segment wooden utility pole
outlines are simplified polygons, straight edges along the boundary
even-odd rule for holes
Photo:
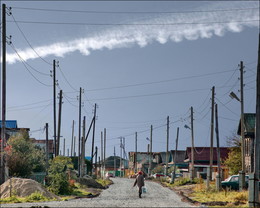
[[[94,146],[95,134],[95,130],[96,116],[96,111],[97,105],[95,102],[94,113],[93,128],[92,143],[91,159],[91,173],[90,174],[92,175],[93,158]]]
[[[98,151],[98,147],[96,145],[95,150],[96,153],[95,158],[95,174],[97,177],[97,157]]]
[[[137,132],[135,132],[135,173],[137,173]]]
[[[57,61],[53,60],[53,76],[52,74],[53,78],[53,112],[54,120],[53,118],[54,124],[54,155],[57,156],[58,154],[57,149],[56,145],[57,146],[56,128],[56,81],[57,83],[56,76],[56,62]]]
[[[167,116],[167,130],[166,145],[166,163],[165,178],[168,174],[168,168],[169,154],[169,116]]]
[[[85,131],[86,127],[86,116],[84,116],[83,119],[83,135],[81,141],[82,142],[81,147],[81,169],[80,174],[81,172],[81,177],[83,177],[85,173],[84,166],[85,168],[85,138],[84,140],[85,136],[86,132],[85,133],[86,129]]]
[[[152,152],[152,137],[153,131],[153,127],[151,124],[150,131],[150,152],[149,163],[148,176],[151,176],[151,170],[152,166],[151,168],[152,164],[153,155]]]
[[[2,153],[1,160],[1,175],[0,180],[1,178],[0,184],[4,183],[6,181],[5,172],[6,166],[4,150],[6,142],[6,135],[5,137],[6,126],[5,121],[6,123],[6,6],[4,3],[2,6],[2,114],[1,133],[1,155]]]
[[[71,158],[74,154],[73,149],[74,142],[73,144],[74,136],[74,121],[73,119],[72,128],[72,133],[71,146]]]
[[[193,181],[195,176],[194,165],[194,135],[193,120],[193,107],[191,107],[191,138],[192,142],[191,140],[192,145],[191,152],[191,178]]]
[[[174,156],[174,168],[171,179],[171,183],[174,183],[176,172],[176,167],[177,153],[178,145],[179,131],[179,126],[177,129],[176,144]]]
[[[45,143],[46,147],[46,173],[47,175],[47,170],[49,166],[49,162],[48,164],[49,160],[49,149],[48,134],[48,124],[47,122],[45,126],[46,134],[46,145]]]
[[[78,143],[78,172],[80,177],[81,175],[80,171],[81,169],[81,162],[80,158],[81,152],[81,108],[82,104],[81,99],[82,92],[82,88],[80,86],[79,99],[79,128]]]
[[[115,145],[114,148],[114,178],[116,175],[116,158]]]
[[[258,38],[258,42],[259,40],[258,47],[258,62],[257,67],[256,94],[256,118],[255,122],[256,122],[255,127],[255,131],[254,152],[254,173],[250,174],[249,177],[249,195],[248,197],[249,207],[260,207],[259,190],[260,169],[260,150],[259,152],[260,146],[260,32]]]
[[[76,136],[74,136],[73,149],[73,156],[76,157],[76,152],[75,148],[76,140]]]
[[[58,129],[57,144],[57,148],[56,152],[57,150],[57,156],[60,148],[60,140],[61,134],[60,136],[61,128],[61,121],[62,105],[62,90],[60,90],[59,97],[59,110],[58,125]]]
[[[120,137],[120,177],[122,177],[122,172],[121,174],[122,170],[122,137]]]
[[[104,128],[104,174],[106,170],[106,128]]]
[[[63,148],[63,156],[65,156],[65,148],[66,144],[65,146],[66,142],[65,138],[64,137]]]
[[[244,82],[243,83],[244,68],[243,61],[241,61],[240,64],[240,93],[241,111],[241,146],[242,164],[242,171],[240,172],[241,176],[241,181],[240,190],[241,192],[244,188],[245,190],[245,144],[244,127],[244,94],[243,96]]]
[[[103,145],[103,133],[101,130],[101,172],[102,178],[104,178],[103,169],[104,163],[103,150],[104,150]]]
[[[125,137],[123,137],[123,178],[125,175],[125,162],[126,158],[125,149]]]
[[[216,130],[216,135],[217,151],[217,158],[218,170],[218,174],[216,178],[216,185],[217,191],[220,191],[221,187],[221,174],[220,159],[220,155],[219,140],[219,136],[218,121],[218,107],[216,103],[215,106],[215,115],[216,125],[215,132]]]
[[[213,143],[214,139],[214,104],[215,90],[215,86],[213,86],[212,89],[212,95],[211,102],[212,100],[211,107],[211,128],[210,145],[210,172],[208,180],[211,181],[212,179],[212,174],[213,158],[213,147],[214,141]]]

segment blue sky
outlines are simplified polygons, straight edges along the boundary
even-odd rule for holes
[[[51,138],[53,134],[52,85],[51,73],[53,59],[59,61],[57,76],[59,87],[64,93],[62,115],[62,135],[66,140],[66,149],[70,147],[71,142],[72,120],[76,120],[75,135],[78,136],[78,103],[79,87],[84,88],[82,118],[86,115],[88,127],[93,115],[93,106],[97,102],[96,145],[100,147],[100,133],[105,127],[107,131],[107,155],[113,155],[114,145],[119,155],[119,136],[126,138],[126,151],[134,151],[135,132],[138,132],[138,151],[147,151],[150,124],[154,126],[153,139],[153,151],[166,151],[166,117],[170,116],[170,149],[174,149],[177,127],[180,127],[179,142],[179,150],[191,145],[190,132],[184,125],[190,125],[190,106],[194,107],[194,120],[195,146],[209,146],[211,90],[212,86],[216,86],[216,101],[218,105],[219,117],[220,145],[226,147],[226,137],[231,135],[237,129],[240,113],[240,103],[229,98],[229,92],[233,91],[239,95],[239,63],[243,60],[245,67],[244,90],[245,112],[255,112],[255,94],[258,38],[259,30],[259,3],[255,1],[224,2],[188,1],[150,1],[110,1],[106,2],[82,1],[1,1],[12,8],[12,15],[7,17],[7,36],[12,35],[12,45],[7,45],[7,120],[18,120],[18,127],[31,128],[31,136],[40,139],[45,139],[44,125],[49,122]],[[86,147],[87,156],[91,150],[91,138],[89,138]]]

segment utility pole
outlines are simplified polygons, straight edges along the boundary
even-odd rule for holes
[[[2,11],[2,115],[1,134],[1,155],[2,153],[1,160],[1,178],[0,184],[4,183],[6,181],[5,172],[6,166],[4,150],[6,142],[5,132],[6,130],[6,123],[5,125],[6,119],[6,6],[7,5],[3,4]]]
[[[176,144],[176,146],[174,156],[174,170],[172,174],[171,183],[174,183],[176,171],[176,166],[177,154],[178,144],[179,130],[179,126],[177,129]]]
[[[122,137],[120,137],[120,177],[122,177],[122,172],[121,174],[122,170]]]
[[[69,148],[67,148],[67,157],[69,157]]]
[[[218,170],[218,174],[216,178],[216,185],[217,191],[220,191],[221,187],[221,172],[220,159],[220,155],[219,140],[219,136],[218,121],[218,111],[217,104],[215,104],[215,114],[216,126],[215,130],[216,132],[217,154],[217,158]]]
[[[81,151],[81,169],[80,174],[81,172],[81,177],[83,177],[85,173],[84,166],[85,168],[85,138],[84,140],[85,136],[86,120],[86,116],[84,116],[83,119],[83,134],[82,138],[81,142],[82,140]]]
[[[80,171],[81,169],[81,162],[80,158],[81,152],[81,105],[82,107],[81,103],[82,105],[81,101],[82,89],[80,86],[79,99],[79,129],[78,144],[78,173],[80,177],[81,175]]]
[[[123,137],[123,178],[125,175],[125,161],[126,157],[125,150],[125,137]]]
[[[103,169],[104,163],[103,150],[104,150],[103,145],[103,133],[101,130],[101,161],[102,159],[101,166],[101,172],[102,178],[104,178]]]
[[[210,145],[210,171],[209,178],[207,175],[208,184],[210,183],[208,182],[212,180],[212,174],[213,158],[213,152],[214,130],[214,104],[215,90],[215,86],[213,86],[212,89],[212,97],[211,102],[212,100],[211,107],[211,128]]]
[[[191,178],[193,181],[195,176],[194,165],[194,136],[193,121],[193,107],[191,107],[191,136],[192,142],[191,140],[192,145],[191,152]]]
[[[240,93],[241,111],[241,146],[242,164],[242,171],[239,172],[240,180],[240,184],[239,188],[241,192],[244,188],[245,190],[245,147],[244,127],[244,99],[243,90],[244,86],[243,79],[244,70],[243,61],[241,61],[240,64]]]
[[[54,155],[57,156],[58,154],[57,149],[56,145],[57,147],[57,142],[56,138],[57,140],[56,133],[56,82],[57,84],[56,75],[56,62],[57,61],[53,60],[53,106],[54,120],[53,118],[54,124]]]
[[[73,156],[76,157],[75,142],[76,144],[76,136],[74,136],[73,149]]]
[[[106,128],[104,128],[104,173],[105,175],[106,167]]]
[[[259,32],[258,55],[257,73],[256,90],[256,110],[255,131],[254,152],[254,173],[250,174],[249,177],[249,195],[248,197],[249,207],[260,207],[259,190],[260,169],[260,151],[259,153],[260,145],[260,34]]]
[[[151,125],[150,130],[150,152],[149,163],[148,176],[151,176],[152,161],[153,157],[152,148],[152,139],[153,129],[153,125]]]
[[[60,145],[60,139],[61,135],[60,137],[61,127],[61,120],[62,104],[62,90],[60,90],[59,97],[59,110],[58,125],[58,131],[57,144],[57,148],[56,152],[57,150],[57,156],[59,151]],[[64,150],[64,154],[65,156],[65,152]]]
[[[74,155],[73,150],[73,146],[74,132],[74,121],[73,119],[72,128],[72,137],[71,141],[72,139],[71,146],[71,157]]]
[[[116,158],[115,145],[114,148],[114,178],[116,175]]]
[[[96,153],[95,158],[95,174],[97,177],[97,157],[98,151],[98,147],[96,145],[95,150]]]
[[[65,156],[65,145],[66,141],[64,137],[63,148],[63,156]]]
[[[169,116],[167,116],[167,131],[166,146],[166,164],[165,177],[167,177],[168,173],[168,164],[169,158],[168,160],[169,156],[168,154],[169,154],[168,150],[169,152],[168,148],[169,150]]]
[[[137,173],[137,132],[135,132],[135,173]]]
[[[91,173],[90,174],[92,175],[93,158],[94,146],[95,133],[95,129],[96,117],[96,109],[97,105],[95,102],[94,113],[93,128],[92,144],[91,159]]]
[[[47,175],[47,170],[49,166],[48,161],[49,163],[49,149],[48,134],[48,124],[47,122],[45,126],[46,132],[46,173]]]

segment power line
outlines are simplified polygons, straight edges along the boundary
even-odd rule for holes
[[[26,69],[29,73],[36,81],[45,86],[50,87],[53,85],[49,85],[42,82],[32,74],[32,73],[28,68],[23,60],[15,48],[13,44],[11,44],[11,47],[15,52],[19,58],[20,60],[23,64]]]
[[[216,100],[218,100],[222,105],[223,106],[232,113],[237,116],[238,116],[240,115],[236,113],[231,110],[224,104],[216,97],[215,96]]]
[[[15,9],[26,10],[44,11],[53,12],[63,12],[82,13],[91,13],[98,14],[102,13],[115,14],[166,14],[172,14],[191,13],[199,13],[218,12],[226,12],[239,11],[254,10],[259,9],[258,7],[240,8],[225,9],[209,10],[198,10],[180,11],[104,11],[86,10],[73,10],[55,9],[51,9],[35,8],[17,7],[11,7]]]
[[[179,93],[186,93],[200,91],[204,91],[209,89],[207,88],[199,88],[201,89],[186,90],[176,91],[168,92],[156,93],[150,94],[136,95],[130,96],[114,97],[101,98],[93,99],[92,101],[110,100],[126,99],[131,98],[146,97],[162,95],[172,94]],[[222,88],[231,87],[229,86],[226,86],[222,87],[216,87],[218,88]]]
[[[106,90],[113,89],[124,88],[140,86],[147,85],[162,83],[175,81],[179,81],[187,79],[198,78],[209,76],[215,75],[218,74],[227,73],[232,71],[234,70],[225,70],[225,71],[209,73],[205,74],[195,75],[183,77],[171,79],[164,80],[151,82],[141,83],[133,84],[118,86],[113,87],[101,88],[86,90],[87,91],[95,91]]]
[[[30,43],[21,29],[18,24],[13,15],[12,13],[11,15],[17,27],[21,33],[23,37],[27,43],[30,47],[40,59],[49,65],[52,65],[52,63],[50,63],[41,57],[38,53],[33,47]]]
[[[21,56],[15,48],[13,44],[10,45],[13,46],[13,49],[16,53],[22,62],[24,62],[24,64],[25,64],[31,68],[33,70],[41,75],[48,76],[50,76],[50,74],[44,73],[39,71],[26,62]]]
[[[26,106],[35,105],[36,104],[48,102],[52,100],[53,99],[50,99],[46,100],[33,103],[21,105],[13,106],[8,107],[10,108],[17,108]]]
[[[71,88],[72,89],[76,92],[77,92],[79,91],[75,89],[70,83],[62,71],[62,70],[59,65],[58,67],[62,75],[66,82]]]
[[[16,22],[26,24],[40,24],[59,25],[69,25],[88,26],[167,26],[186,25],[190,25],[209,24],[219,24],[242,23],[253,22],[257,22],[260,20],[258,19],[252,19],[248,20],[244,20],[230,21],[225,21],[213,22],[215,21],[209,22],[187,22],[167,23],[87,23],[67,22],[58,22],[38,21],[22,21],[24,20],[16,21]],[[13,21],[10,20],[6,22],[12,23],[15,21]]]

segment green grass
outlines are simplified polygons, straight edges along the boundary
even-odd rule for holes
[[[217,191],[214,183],[211,183],[209,189],[207,189],[205,184],[201,183],[203,184],[197,184],[195,188],[194,187],[194,191],[191,195],[190,198],[201,203],[216,202],[216,201],[227,202],[227,205],[224,207],[234,207],[234,203],[238,203],[240,204],[235,207],[247,207],[248,199],[248,191],[243,191],[241,192],[229,190],[225,190]]]
[[[100,178],[95,180],[103,186],[107,186],[112,184],[112,181],[108,179],[102,179]]]
[[[35,192],[30,195],[26,197],[19,197],[15,195],[13,195],[13,196],[2,199],[0,199],[0,203],[17,203],[30,202],[34,202],[51,201],[55,199],[51,199],[44,196],[40,193],[39,192]]]

